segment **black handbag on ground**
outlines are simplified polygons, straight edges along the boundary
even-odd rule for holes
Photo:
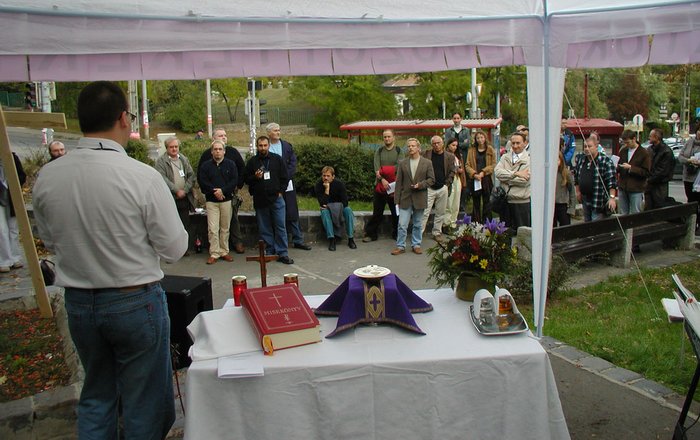
[[[56,276],[55,271],[55,265],[52,261],[45,259],[40,259],[40,267],[44,280],[45,286],[50,286],[54,284]]]
[[[489,203],[491,211],[497,212],[499,215],[503,215],[506,213],[508,205],[507,196],[510,189],[509,187],[508,191],[504,190],[502,186],[494,187],[490,195]]]

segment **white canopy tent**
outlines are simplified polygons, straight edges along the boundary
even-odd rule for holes
[[[509,65],[528,66],[528,110],[532,146],[532,184],[533,266],[535,315],[538,337],[542,331],[549,268],[554,185],[565,69],[569,67],[628,67],[649,64],[683,64],[700,62],[700,1],[680,0],[519,0],[442,2],[419,0],[332,0],[320,1],[296,0],[260,2],[237,0],[163,1],[47,0],[0,0],[0,81],[71,81],[147,79],[198,79],[228,77],[381,74],[448,70]]]

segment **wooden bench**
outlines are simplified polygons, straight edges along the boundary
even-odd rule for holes
[[[661,240],[666,248],[692,249],[694,242],[694,236],[697,208],[697,202],[693,202],[656,209],[628,215],[615,215],[611,217],[591,222],[579,223],[553,228],[552,233],[552,253],[572,262],[597,254],[606,253],[611,254],[614,265],[629,268],[633,246]],[[522,227],[518,229],[517,242],[531,249],[531,227]]]

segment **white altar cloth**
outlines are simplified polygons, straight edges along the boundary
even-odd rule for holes
[[[424,337],[393,326],[360,326],[320,343],[278,351],[264,358],[265,376],[237,379],[218,379],[216,359],[193,361],[187,373],[185,439],[249,439],[253,440],[304,439],[388,439],[569,439],[568,433],[549,359],[540,344],[528,334],[494,337],[480,336],[468,317],[468,303],[457,300],[451,290],[441,289],[416,292],[433,305],[435,311],[414,315],[417,324],[427,333]],[[197,319],[206,321],[209,314],[229,313],[232,320],[246,319],[240,307],[200,313]],[[206,331],[207,325],[190,326],[196,347],[199,341],[218,337],[198,334]],[[321,317],[323,336],[334,330],[337,317]],[[218,335],[234,348],[226,352],[236,351],[238,335],[225,333]],[[306,296],[312,307],[319,305],[327,296]],[[247,334],[240,339],[250,341]]]

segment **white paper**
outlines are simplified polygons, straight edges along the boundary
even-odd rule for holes
[[[673,298],[662,298],[662,304],[668,316],[669,322],[674,322],[683,321],[684,319],[677,300]]]
[[[478,191],[482,189],[482,182],[479,180],[474,179],[474,191]]]
[[[293,185],[293,181],[290,179],[288,183],[288,185],[285,191],[286,192],[293,191],[294,189]]]
[[[231,379],[249,377],[264,376],[263,359],[263,351],[256,351],[258,352],[246,353],[237,355],[222,357],[218,358],[218,378]]]
[[[620,157],[616,155],[612,154],[614,155],[611,155],[611,158],[615,167],[617,167],[618,163],[619,163]]]
[[[396,183],[395,182],[391,182],[390,184],[389,182],[389,186],[387,190],[387,194],[393,194],[395,191],[395,187]]]

